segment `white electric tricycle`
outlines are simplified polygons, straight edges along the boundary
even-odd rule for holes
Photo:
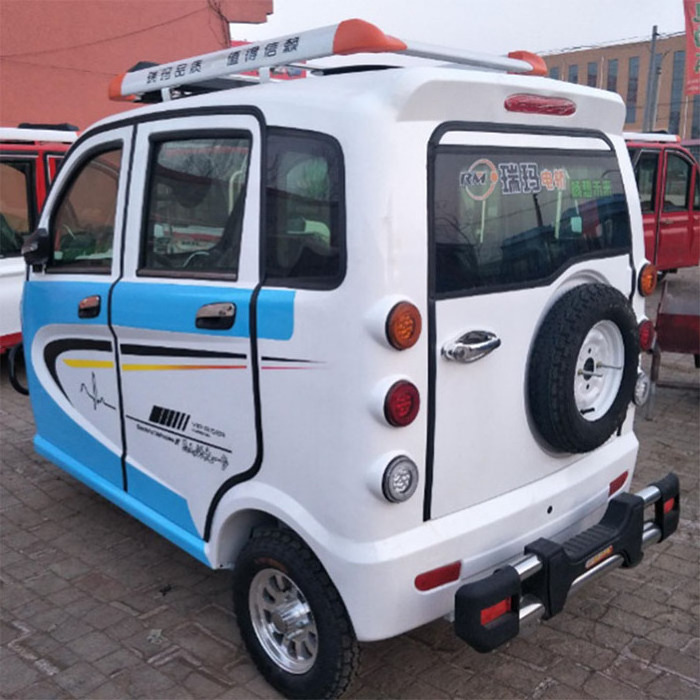
[[[654,339],[642,298],[655,287],[656,270],[645,261],[639,197],[622,133],[625,106],[616,94],[547,79],[543,60],[524,51],[496,57],[402,41],[358,19],[334,26],[125,73],[111,83],[113,97],[159,103],[107,119],[86,130],[70,151],[24,254],[30,269],[24,292],[23,329],[38,452],[212,568],[232,568],[235,612],[247,647],[268,681],[290,697],[335,697],[348,687],[358,662],[358,641],[386,639],[446,615],[453,617],[456,633],[479,651],[491,650],[516,636],[522,624],[559,613],[571,591],[604,571],[638,564],[644,548],[676,530],[680,505],[678,481],[672,474],[635,495],[628,494],[638,448],[632,415],[649,390],[638,356]],[[441,66],[359,66],[329,69],[295,80],[274,80],[269,71],[323,56],[364,52],[395,53],[447,61]],[[255,69],[260,81],[239,87]]]

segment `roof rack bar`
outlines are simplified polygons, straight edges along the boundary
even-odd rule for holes
[[[336,55],[385,52],[439,59],[469,65],[521,73],[527,72],[540,75],[547,72],[542,59],[526,52],[518,52],[507,58],[438,47],[414,42],[410,44],[386,34],[373,24],[357,19],[350,19],[337,24],[231,48],[125,73],[114,78],[110,83],[109,96],[116,100],[134,100],[139,95],[214,78]]]

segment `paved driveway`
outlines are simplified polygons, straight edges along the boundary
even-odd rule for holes
[[[5,368],[0,374],[0,540],[1,623],[0,696],[7,698],[277,698],[246,657],[230,608],[229,574],[209,570],[34,453],[31,442],[34,429],[28,400],[10,389]],[[636,423],[641,449],[634,490],[674,469],[680,477],[684,496],[680,531],[669,541],[652,549],[638,568],[613,573],[571,598],[565,613],[488,656],[475,653],[459,641],[444,620],[391,640],[364,645],[360,677],[349,696],[359,698],[696,698],[700,696],[699,581],[699,375],[690,357],[668,354],[662,363],[662,380],[684,383],[686,388],[659,387],[654,421],[638,417]],[[697,283],[695,270],[688,279]]]

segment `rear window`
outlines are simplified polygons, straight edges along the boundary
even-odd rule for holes
[[[435,273],[435,289],[438,294],[452,294],[542,283],[580,258],[621,254],[629,249],[630,233],[629,218],[621,177],[615,157],[608,152],[510,149],[442,146],[436,150],[432,221]]]

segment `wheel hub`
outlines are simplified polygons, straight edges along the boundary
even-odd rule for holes
[[[249,608],[252,625],[259,642],[270,658],[281,668],[293,674],[303,674],[310,670],[316,661],[318,650],[318,634],[313,614],[302,591],[288,575],[276,569],[268,568],[258,572],[251,582],[249,592]]]

